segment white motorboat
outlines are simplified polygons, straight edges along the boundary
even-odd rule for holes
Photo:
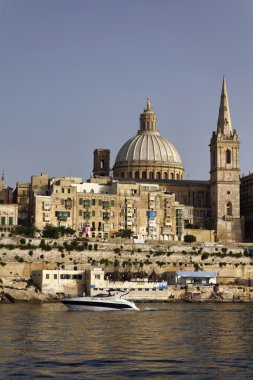
[[[88,310],[92,311],[117,310],[139,310],[134,303],[123,298],[119,296],[106,296],[99,295],[92,297],[68,297],[61,299],[62,303],[71,310],[76,311]]]

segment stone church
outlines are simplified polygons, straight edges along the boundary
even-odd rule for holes
[[[242,241],[240,214],[240,187],[239,138],[236,130],[232,128],[225,77],[222,86],[218,119],[216,131],[212,133],[210,144],[210,181],[192,180],[184,180],[184,168],[178,151],[167,138],[161,136],[157,126],[157,116],[150,103],[150,99],[148,98],[146,107],[140,117],[140,126],[137,134],[124,143],[117,155],[112,170],[113,174],[111,178],[121,184],[145,183],[158,185],[165,194],[175,194],[176,201],[186,206],[191,206],[193,211],[192,226],[203,229],[214,229],[217,241]],[[94,154],[93,181],[109,178],[111,174],[110,163],[110,149],[95,149]]]

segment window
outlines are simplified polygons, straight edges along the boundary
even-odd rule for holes
[[[158,179],[162,178],[161,177],[161,173],[159,172],[157,172],[156,177]]]
[[[226,207],[226,215],[228,216],[232,216],[232,206],[231,202],[227,202]]]
[[[83,204],[85,208],[89,208],[90,206],[90,200],[85,199],[83,202]]]
[[[108,209],[110,206],[110,202],[108,201],[104,201],[103,203],[103,207],[104,209]]]
[[[71,191],[69,188],[68,191],[69,195]]]
[[[13,217],[9,217],[9,225],[13,225]]]
[[[83,203],[83,202],[82,198],[79,198],[79,205],[82,205]]]
[[[114,207],[115,205],[115,201],[113,199],[111,202],[111,207]]]
[[[57,274],[54,274],[54,279],[57,279]]]
[[[154,172],[151,171],[149,174],[149,178],[152,179],[154,179]]]
[[[165,171],[164,175],[164,179],[168,179],[168,175]]]
[[[65,202],[65,208],[69,208],[67,209],[72,208],[72,201],[69,197]]]
[[[63,189],[62,187],[61,192],[64,193],[64,188]]]
[[[104,165],[105,163],[103,159],[101,160],[100,161],[100,169],[104,169]]]
[[[94,199],[92,199],[92,206],[95,206],[96,204],[96,200]]]
[[[226,151],[226,163],[229,164],[231,163],[231,151],[232,150],[228,149]]]
[[[82,214],[84,215],[84,219],[87,219],[85,220],[90,219],[90,212],[88,211],[86,211]]]
[[[142,178],[145,179],[146,179],[147,176],[145,171],[143,171],[142,174]]]
[[[101,275],[97,274],[95,274],[95,279],[101,280],[100,279]]]
[[[46,274],[46,279],[49,279],[49,274]]]
[[[5,225],[6,223],[5,218],[3,215],[1,218],[1,225]]]
[[[139,178],[139,172],[137,170],[135,173],[135,178]]]
[[[95,211],[93,209],[92,214],[92,216],[95,217]]]
[[[82,210],[79,210],[79,216],[82,216]]]

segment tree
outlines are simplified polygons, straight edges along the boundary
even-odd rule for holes
[[[43,231],[42,233],[42,237],[45,238],[54,239],[58,239],[60,237],[61,233],[60,228],[56,227],[53,226],[48,224],[48,225],[45,226]]]
[[[22,235],[28,237],[34,237],[35,232],[39,230],[34,227],[20,225],[15,228],[14,234],[18,235]]]
[[[190,235],[185,235],[184,238],[184,242],[189,243],[197,242],[196,241],[196,236],[194,235],[192,235],[188,234]]]
[[[133,233],[131,230],[127,229],[127,230],[122,229],[118,231],[116,235],[117,236],[124,238],[126,238],[130,239],[132,237]]]

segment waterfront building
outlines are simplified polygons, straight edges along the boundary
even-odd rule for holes
[[[167,272],[166,277],[168,281],[168,284],[175,285],[211,285],[216,284],[217,273],[216,272],[194,271],[185,271],[179,270],[177,271],[171,272]]]
[[[83,295],[85,288],[85,275],[84,271],[72,270],[57,269],[53,270],[43,269],[44,270],[31,271],[31,278],[43,293],[59,294],[63,293],[67,295],[76,296]]]
[[[82,271],[78,270],[65,270],[61,269],[57,270],[44,270],[32,271],[31,278],[43,293],[48,294],[62,294],[74,296],[81,296],[84,294],[87,296],[95,296],[99,294],[107,295],[109,290],[112,292],[127,293],[128,298],[153,300],[168,299],[168,286],[166,281],[156,282],[152,281],[150,282],[147,278],[143,279],[136,279],[132,281],[113,281],[109,278],[111,277],[105,278],[105,271],[101,268],[88,268]]]

